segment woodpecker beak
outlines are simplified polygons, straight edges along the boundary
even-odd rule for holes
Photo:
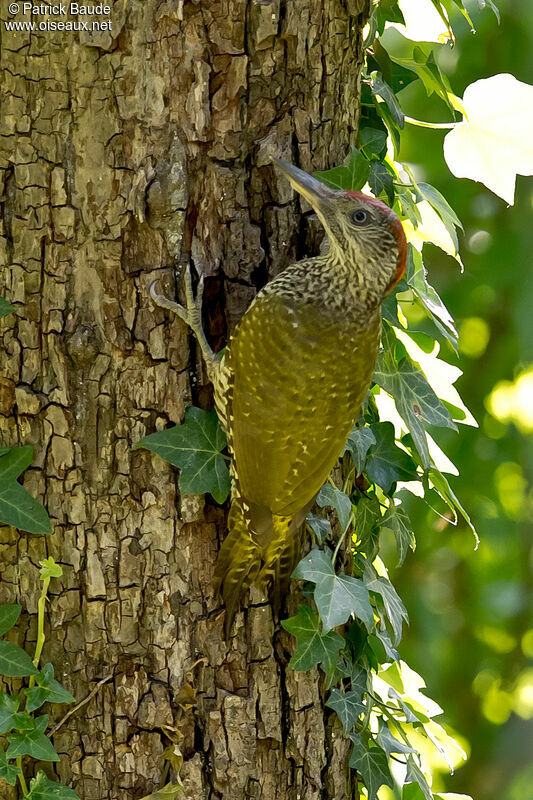
[[[334,200],[339,193],[329,188],[309,174],[287,162],[276,158],[272,158],[273,162],[277,167],[287,178],[294,189],[306,199],[317,212],[326,211],[332,208]]]

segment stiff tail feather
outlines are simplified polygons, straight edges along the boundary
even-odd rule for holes
[[[290,578],[301,548],[301,520],[269,514],[268,526],[265,522],[265,513],[260,514],[258,519],[259,525],[254,525],[252,517],[257,516],[257,510],[251,512],[249,504],[236,492],[233,497],[228,519],[229,533],[222,545],[216,567],[216,576],[226,610],[225,633],[228,638],[234,617],[238,609],[241,598],[247,589],[256,581],[263,589],[269,585],[275,613],[279,613],[282,598],[287,591]]]

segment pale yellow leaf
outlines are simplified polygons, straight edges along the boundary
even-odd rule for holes
[[[450,39],[450,31],[430,0],[399,0],[399,6],[403,14],[406,24],[402,25],[398,23],[388,23],[386,27],[394,27],[404,36],[413,41],[431,41],[445,43]]]
[[[516,174],[533,175],[533,86],[520,81],[510,74],[499,74],[489,78],[476,81],[466,88],[463,100],[466,117],[446,135],[444,142],[444,155],[451,172],[458,177],[465,177],[480,182],[511,205],[514,201]]]

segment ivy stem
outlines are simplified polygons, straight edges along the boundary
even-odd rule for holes
[[[22,758],[20,755],[16,760],[16,764],[20,771],[18,776],[22,791],[24,797],[28,796],[28,788],[22,770]]]
[[[339,550],[341,545],[345,538],[347,532],[349,528],[352,514],[348,523],[345,529],[340,536],[336,545],[332,558],[332,564],[334,568],[336,561]]]
[[[404,116],[404,121],[412,125],[432,129],[441,129],[450,130],[456,127],[461,123],[456,122],[442,123],[432,123],[416,119],[408,116]]]
[[[37,637],[36,647],[33,662],[34,666],[38,668],[41,655],[45,640],[44,625],[45,606],[47,598],[47,594],[50,581],[50,576],[43,577],[43,584],[40,597],[38,603],[38,614]],[[29,688],[33,687],[35,683],[35,677],[30,675],[29,682]]]

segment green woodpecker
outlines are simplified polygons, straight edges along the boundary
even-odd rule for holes
[[[255,581],[261,586],[271,585],[277,603],[300,551],[300,532],[306,516],[318,492],[339,457],[369,388],[379,347],[382,301],[404,274],[407,249],[405,236],[399,218],[381,201],[358,192],[331,189],[293,165],[274,158],[275,163],[291,184],[312,206],[329,236],[329,252],[293,263],[262,288],[232,333],[222,359],[211,351],[201,326],[202,278],[195,298],[192,291],[190,272],[186,274],[187,308],[156,294],[153,284],[150,291],[156,303],[177,313],[196,332],[215,391],[216,410],[227,435],[232,461],[232,491],[227,534],[218,557],[217,574],[226,610],[226,631],[230,626],[243,592]]]

